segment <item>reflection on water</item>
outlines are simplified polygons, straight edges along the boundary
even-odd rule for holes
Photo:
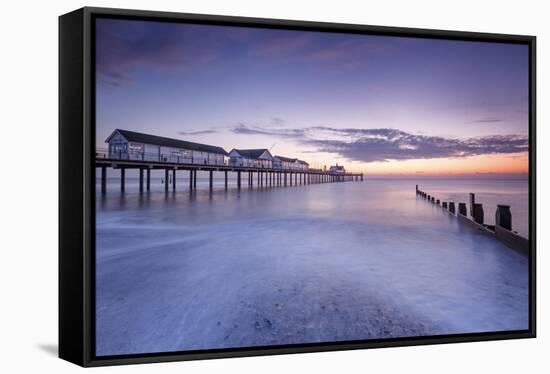
[[[496,241],[460,224],[441,209],[416,198],[413,181],[371,180],[363,182],[338,183],[282,188],[210,190],[204,186],[190,193],[180,181],[177,192],[164,193],[161,183],[153,183],[154,190],[140,194],[130,180],[125,194],[121,194],[111,185],[106,195],[97,195],[97,350],[99,355],[351,340],[391,337],[527,329],[528,325],[528,264],[526,259]],[[483,203],[511,201],[515,229],[520,230],[522,208],[526,217],[526,183],[489,186],[474,181],[425,181],[420,184],[422,189],[443,199],[459,201],[472,190]]]

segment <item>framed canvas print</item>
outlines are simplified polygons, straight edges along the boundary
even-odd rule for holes
[[[59,51],[59,183],[59,353],[61,358],[83,366],[91,366],[535,337],[535,37],[524,36],[95,8],[84,8],[59,17]]]

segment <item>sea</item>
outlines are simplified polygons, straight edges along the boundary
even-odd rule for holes
[[[496,204],[511,204],[513,229],[528,238],[528,182],[520,179],[468,179],[464,178],[374,179],[352,182],[261,188],[247,186],[245,176],[240,191],[233,176],[226,191],[220,174],[216,176],[213,191],[209,190],[207,175],[199,175],[198,190],[189,191],[188,171],[178,175],[176,190],[165,191],[161,174],[153,175],[151,191],[140,193],[136,176],[129,175],[124,193],[120,192],[118,179],[112,174],[108,180],[107,193],[102,195],[96,182],[96,352],[97,356],[264,346],[519,330],[529,327],[529,271],[527,258],[462,223],[442,209],[416,196],[415,186],[443,201],[468,202],[468,193],[473,192],[484,208],[486,223],[493,223]]]

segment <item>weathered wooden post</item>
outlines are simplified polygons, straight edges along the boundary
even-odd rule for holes
[[[435,199],[432,195],[431,202],[434,203],[435,203]]]
[[[449,202],[448,210],[453,214],[455,214],[455,203],[453,202]]]
[[[101,193],[106,193],[106,168],[107,167],[103,166],[101,168]]]
[[[440,205],[440,201],[438,198],[436,201],[437,206],[438,205]]]
[[[447,209],[448,205],[447,202],[442,202],[442,208]]]
[[[459,214],[465,216],[467,216],[467,212],[466,203],[465,203],[459,202],[461,203],[458,203]]]
[[[147,191],[150,191],[150,179],[151,181],[150,174],[151,170],[148,168],[147,167],[146,180],[146,187]]]
[[[165,170],[165,176],[164,180],[165,188],[165,192],[168,192],[169,182],[169,172],[167,168],[163,169]]]
[[[124,192],[125,190],[125,168],[121,167],[120,170],[120,186],[121,192]]]
[[[143,168],[139,168],[139,191],[142,192],[143,192]]]
[[[176,170],[178,169],[174,168],[172,171],[172,185],[174,191],[176,188]]]
[[[193,188],[196,189],[197,189],[197,171],[195,168],[194,172],[193,181]]]
[[[193,171],[191,168],[189,171],[189,189],[192,190],[193,188]]]
[[[211,191],[213,188],[213,170],[210,170],[209,173],[209,187]]]
[[[495,223],[499,226],[510,231],[512,230],[512,218],[510,209],[510,205],[497,205],[497,207],[495,219]]]
[[[482,204],[476,203],[474,203],[474,210],[473,217],[475,222],[481,225],[483,225],[484,221],[484,213],[483,209]]]
[[[475,198],[475,194],[473,193],[469,193],[470,212],[470,215],[473,219],[474,215],[474,210]]]
[[[416,193],[417,195],[419,191],[418,188],[418,184],[416,184],[416,189],[415,187]]]

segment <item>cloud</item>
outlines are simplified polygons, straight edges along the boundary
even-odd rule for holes
[[[493,123],[502,122],[503,120],[502,118],[494,117],[485,117],[483,118],[482,118],[472,121],[472,123]]]
[[[211,129],[207,130],[189,131],[179,131],[178,134],[181,135],[187,136],[209,134],[215,133],[219,132],[216,130]]]
[[[255,61],[259,64],[286,64],[290,62],[297,64],[305,63],[319,66],[338,67],[337,71],[350,67],[361,66],[368,58],[393,51],[395,40],[380,37],[354,36],[338,34],[324,34],[286,30],[255,29],[221,26],[110,19],[98,19],[96,26],[96,68],[98,83],[113,88],[132,81],[138,72],[151,74],[158,71],[187,69],[211,63],[229,64],[235,60]]]
[[[239,124],[230,130],[235,134],[256,135],[262,135],[275,136],[283,138],[302,138],[304,135],[304,129],[287,129],[269,128],[258,126],[248,126],[243,123],[239,123]]]
[[[202,25],[188,25],[188,32],[183,32],[178,24],[150,22],[101,19],[97,21],[96,34],[96,69],[98,82],[108,87],[117,87],[131,80],[137,70],[144,68],[149,72],[173,69],[180,69],[195,65],[203,64],[216,59],[219,53],[207,41],[212,41],[213,37],[212,33],[205,33],[201,41],[192,36],[201,31]]]
[[[283,119],[279,117],[273,117],[271,121],[272,124],[276,126],[283,126],[285,123],[284,119]]]
[[[447,138],[443,137],[411,134],[397,129],[385,128],[371,129],[345,128],[341,129],[324,126],[317,126],[298,129],[270,129],[258,126],[248,126],[242,123],[231,130],[237,134],[274,136],[287,139],[291,139],[305,146],[312,147],[318,152],[327,152],[352,161],[373,162],[396,160],[447,158],[456,158],[492,154],[510,154],[528,151],[528,137],[521,135],[500,135],[466,138]]]
[[[253,55],[265,58],[281,58],[281,56],[289,56],[301,51],[310,46],[314,39],[314,35],[311,33],[298,33],[290,31],[282,31],[278,33],[274,33],[274,36],[268,37],[263,40],[261,44],[253,48]]]

